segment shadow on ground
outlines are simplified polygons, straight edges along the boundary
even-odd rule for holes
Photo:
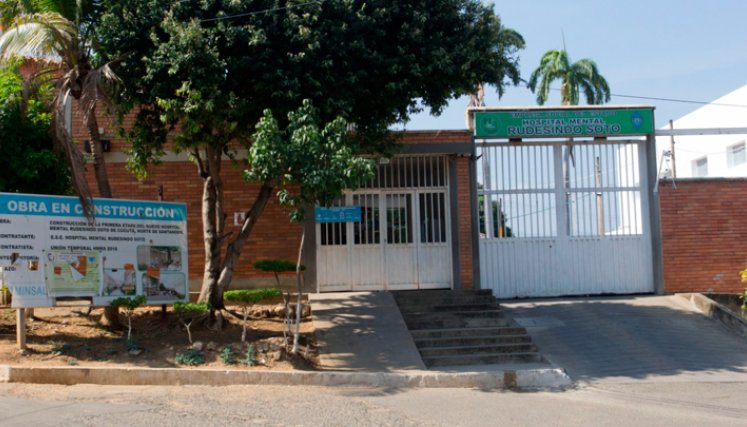
[[[421,359],[392,295],[388,292],[349,292],[343,293],[315,294],[311,295],[314,324],[320,349],[321,363],[325,369],[376,372],[389,372],[415,369],[420,370],[426,369]]]
[[[561,367],[576,381],[643,379],[655,377],[672,380],[676,375],[680,379],[696,376],[701,380],[718,380],[747,381],[747,341],[731,332],[719,323],[706,317],[689,307],[689,302],[676,296],[582,298],[546,300],[502,301],[503,305],[521,325],[526,326],[544,356]]]

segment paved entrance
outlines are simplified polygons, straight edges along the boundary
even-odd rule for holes
[[[344,292],[308,294],[312,307],[312,317],[319,342],[321,363],[325,368],[335,370],[382,372],[406,370],[426,370],[391,292]]]
[[[638,297],[584,298],[501,302],[502,307],[509,311],[516,321],[526,327],[544,356],[555,364],[564,368],[574,381],[590,382],[607,381],[625,382],[645,379],[649,381],[747,381],[747,341],[729,331],[719,323],[707,318],[695,310],[687,300],[677,296],[642,296]]]

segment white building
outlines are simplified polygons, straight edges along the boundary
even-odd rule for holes
[[[663,151],[673,150],[674,164],[665,157],[661,170],[660,176],[672,176],[674,169],[677,178],[708,177],[747,177],[747,152],[746,147],[747,135],[743,134],[724,135],[675,136],[673,147],[669,136],[657,136],[657,150],[660,163]],[[747,85],[746,85],[674,121],[673,125],[674,129],[730,128],[747,128]],[[669,129],[669,123],[659,129]]]

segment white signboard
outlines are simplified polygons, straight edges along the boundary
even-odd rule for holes
[[[71,197],[0,193],[0,261],[4,283],[11,291],[13,308],[55,306],[55,300],[62,297],[90,298],[94,306],[108,305],[115,297],[145,295],[148,304],[167,304],[188,299],[186,204],[112,199],[94,199],[95,221],[91,224],[84,216],[78,198]]]

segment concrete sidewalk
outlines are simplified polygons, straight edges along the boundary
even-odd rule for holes
[[[320,351],[320,360],[323,368],[333,370],[379,372],[410,370],[426,370],[423,362],[391,293],[387,292],[342,292],[309,294],[312,311],[312,317]]]

